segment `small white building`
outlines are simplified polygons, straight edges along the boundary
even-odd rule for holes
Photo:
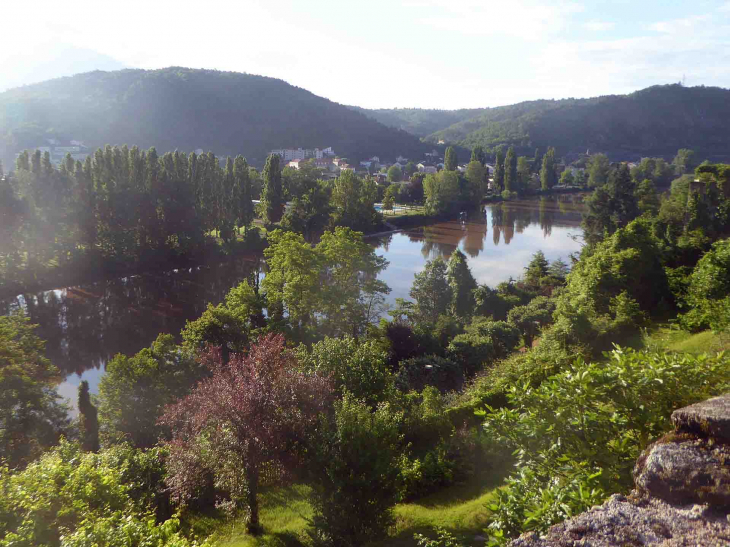
[[[400,155],[396,158],[396,162],[398,163],[405,164],[408,162],[408,158],[407,158]]]

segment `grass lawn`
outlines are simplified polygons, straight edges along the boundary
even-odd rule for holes
[[[703,353],[711,354],[722,351],[730,350],[730,332],[715,333],[709,330],[696,333],[684,331],[666,322],[659,322],[629,338],[622,341],[618,344],[640,349],[649,349],[688,353],[696,355]]]
[[[473,540],[475,535],[481,534],[488,521],[490,512],[487,506],[492,502],[495,490],[501,483],[507,470],[503,468],[479,474],[466,484],[452,487],[414,502],[398,504],[395,508],[396,523],[389,539],[373,545],[373,547],[413,547],[417,545],[413,538],[414,533],[422,533],[433,536],[432,529],[438,526],[447,529],[459,537],[467,545],[484,545]],[[244,521],[235,519],[228,522],[222,519],[199,517],[197,528],[215,530],[211,538],[217,547],[301,547],[311,545],[306,533],[307,521],[312,515],[312,509],[307,499],[309,490],[307,486],[296,485],[291,487],[273,489],[261,494],[261,506],[260,517],[265,533],[255,538],[246,534]]]

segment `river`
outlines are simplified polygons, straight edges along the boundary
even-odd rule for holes
[[[67,376],[57,389],[61,395],[75,403],[77,386],[87,379],[95,393],[106,363],[117,353],[133,354],[150,344],[160,332],[178,334],[187,320],[199,317],[208,303],[219,303],[231,287],[246,278],[253,282],[261,276],[262,260],[251,257],[225,263],[167,272],[125,277],[48,291],[20,295],[0,303],[0,314],[23,307],[38,327],[37,334],[46,341],[46,354]],[[458,246],[466,255],[473,274],[478,282],[494,286],[503,281],[521,276],[532,255],[540,249],[550,261],[560,258],[569,263],[569,254],[580,251],[582,196],[573,194],[489,205],[465,222],[444,222],[371,239],[378,252],[391,263],[380,276],[392,289],[388,299],[391,304],[398,298],[407,298],[414,274],[422,269],[427,260],[440,256],[447,259]]]

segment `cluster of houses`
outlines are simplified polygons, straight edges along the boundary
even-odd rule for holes
[[[72,140],[67,143],[63,144],[59,140],[51,138],[46,140],[45,145],[35,147],[34,150],[38,150],[43,155],[48,151],[52,163],[58,167],[65,161],[67,154],[70,154],[73,160],[84,162],[91,152],[89,148],[81,141],[76,140]],[[21,154],[16,154],[16,158],[20,155]]]

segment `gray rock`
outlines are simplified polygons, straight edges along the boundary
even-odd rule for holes
[[[702,437],[711,437],[719,440],[730,441],[730,394],[726,394],[677,410],[672,414],[671,418],[678,432],[692,433]]]
[[[646,451],[644,456],[640,458],[634,470],[634,478],[637,488],[642,492],[671,503],[705,503],[722,506],[730,506],[730,448],[726,445],[713,445],[701,439],[679,443],[672,442],[655,444]]]
[[[612,496],[607,502],[563,523],[553,526],[543,536],[533,533],[526,534],[510,543],[510,547],[633,547],[646,546],[677,547],[681,546],[726,547],[730,545],[730,525],[724,513],[717,513],[707,506],[698,505],[673,506],[661,500],[637,498],[628,499],[622,496]]]

